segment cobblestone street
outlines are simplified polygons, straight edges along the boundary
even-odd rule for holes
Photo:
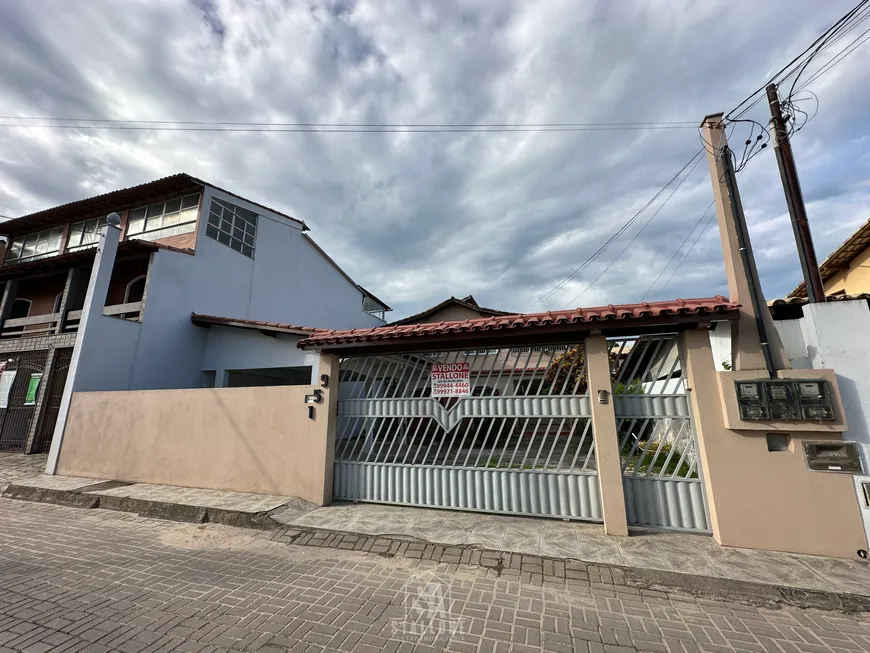
[[[623,653],[636,650],[678,652],[772,651],[780,653],[836,651],[870,651],[870,621],[867,616],[791,608],[759,607],[642,590],[622,585],[607,574],[591,579],[580,571],[536,586],[498,575],[500,570],[359,552],[294,546],[270,540],[276,533],[148,520],[130,514],[0,500],[0,651],[94,651],[211,653],[217,651],[355,651],[376,653],[400,651],[529,651]]]

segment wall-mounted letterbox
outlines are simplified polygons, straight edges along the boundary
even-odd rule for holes
[[[835,419],[829,384],[825,379],[801,379],[795,380],[773,379],[757,379],[746,381],[735,381],[740,418],[747,421],[766,420],[802,422],[831,421]]]
[[[862,468],[856,442],[826,441],[824,442],[804,442],[805,455],[808,468],[813,471],[826,471],[852,473],[862,473]]]

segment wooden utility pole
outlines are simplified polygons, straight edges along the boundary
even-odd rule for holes
[[[777,84],[771,83],[766,88],[771,114],[771,128],[777,160],[788,209],[792,224],[808,299],[812,303],[825,302],[826,298],[807,218],[806,211],[785,121],[778,96]]]

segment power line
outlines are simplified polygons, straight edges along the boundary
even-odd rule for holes
[[[666,271],[676,258],[689,239],[713,207],[715,203],[714,199],[692,228],[687,234],[685,238],[656,278],[641,298],[639,302],[643,302],[649,294],[650,294]]]
[[[799,92],[803,90],[811,83],[828,72],[832,68],[839,63],[858,48],[870,39],[870,27],[852,42],[851,46],[848,46],[837,55],[818,70],[800,87],[796,90]]]
[[[479,127],[508,128],[584,127],[611,126],[615,127],[630,126],[694,126],[697,121],[651,121],[605,122],[529,123],[361,123],[329,122],[319,123],[295,122],[211,121],[153,120],[125,119],[96,119],[26,116],[0,116],[0,120],[12,120],[70,122],[85,123],[130,123],[164,125],[236,126],[295,127],[328,127],[383,128],[475,128]]]
[[[683,167],[659,189],[649,201],[638,211],[613,235],[597,250],[561,282],[547,293],[525,308],[525,311],[541,303],[553,295],[560,290],[590,264],[636,221],[639,217],[673,182],[679,178],[682,174],[705,150],[699,149]]]
[[[183,127],[165,126],[131,125],[101,125],[4,123],[0,123],[0,127],[23,128],[40,128],[84,130],[188,132],[267,133],[456,133],[525,133],[603,131],[634,131],[680,129],[694,129],[695,125],[605,126],[547,127],[440,127],[427,128],[409,126],[395,127],[354,127],[350,128],[330,127]]]
[[[707,219],[707,222],[697,236],[683,258],[671,274],[665,284],[661,288],[659,292],[661,292],[665,290],[673,279],[677,272],[681,267],[712,223],[713,219],[717,216],[715,212]]]
[[[599,281],[616,262],[629,248],[650,224],[674,195],[699,164],[702,158],[697,158],[693,165],[656,210],[647,220],[641,228],[629,241],[621,251],[617,254],[597,277],[582,291],[567,304],[565,308],[570,308],[576,306],[576,302],[592,287]]]

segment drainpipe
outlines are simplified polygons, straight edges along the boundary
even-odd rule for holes
[[[102,317],[121,233],[119,213],[112,213],[107,216],[108,223],[100,237],[81,315],[78,331],[62,396],[45,471],[46,475],[56,473],[72,396],[76,388],[79,364],[85,351],[84,358],[100,356],[99,330],[94,328],[96,324]]]

